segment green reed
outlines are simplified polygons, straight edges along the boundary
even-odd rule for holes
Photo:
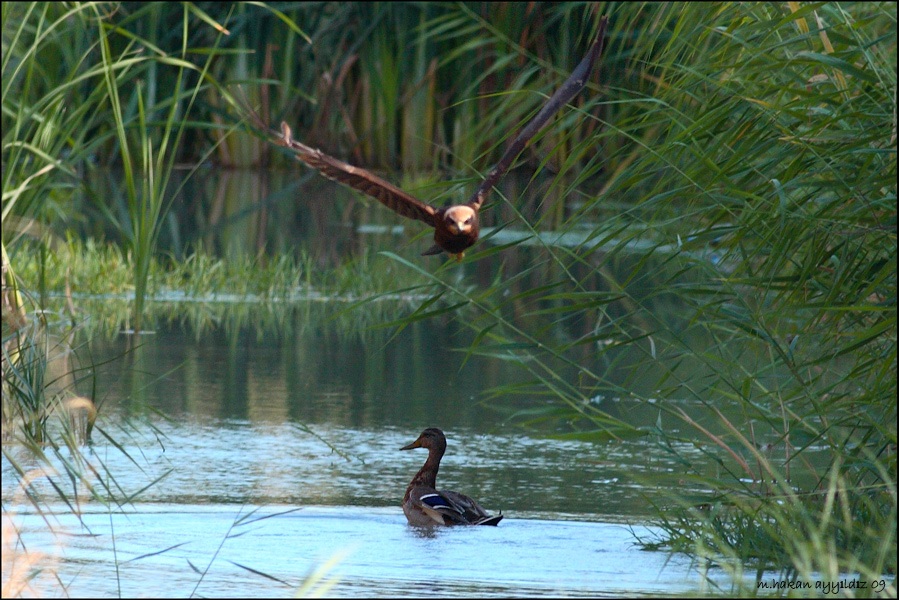
[[[199,95],[215,51],[210,52],[205,64],[195,65],[186,59],[194,50],[188,46],[191,13],[197,10],[186,4],[183,11],[180,57],[163,56],[127,58],[133,50],[130,42],[122,53],[114,55],[107,29],[110,25],[98,18],[97,30],[102,56],[102,67],[124,171],[128,220],[113,219],[124,232],[134,259],[134,304],[132,328],[137,332],[141,331],[151,262],[167,206],[178,191],[170,192],[170,181],[191,110]],[[175,74],[166,78],[171,87],[169,93],[164,96],[156,90],[157,70],[171,67]],[[161,18],[162,7],[147,6],[153,17]],[[186,71],[197,71],[197,79],[190,83],[186,77]],[[144,88],[139,78],[145,68],[149,84]],[[130,91],[130,96],[124,104],[119,89]],[[139,40],[144,47],[152,47],[152,40]],[[129,135],[128,129],[137,129],[134,134]]]
[[[320,306],[313,321],[324,323],[346,336],[366,336],[369,328],[399,317],[417,297],[428,292],[422,288],[426,280],[374,255],[364,254],[333,269],[324,271],[317,267],[314,259],[305,253],[296,258],[287,255],[268,259],[245,253],[222,259],[197,251],[180,262],[153,256],[148,267],[147,298],[151,300],[143,311],[148,322],[158,326],[181,323],[198,336],[220,324],[240,323],[261,333],[277,334],[290,330],[290,316],[295,310],[308,305]],[[133,255],[110,245],[73,240],[43,252],[23,253],[20,259],[18,276],[27,288],[35,287],[42,277],[47,296],[40,306],[61,318],[74,319],[76,314],[90,314],[90,321],[78,324],[78,329],[93,337],[103,338],[118,335],[133,315]],[[396,294],[397,285],[404,289]]]

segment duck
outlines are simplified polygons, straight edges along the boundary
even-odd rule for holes
[[[410,450],[416,448],[426,448],[429,452],[427,460],[408,485],[403,500],[403,511],[409,523],[415,526],[454,525],[487,525],[496,526],[503,518],[502,514],[492,516],[472,498],[454,491],[436,489],[436,479],[442,457],[445,453],[447,445],[446,437],[442,430],[432,427],[424,429],[417,439],[399,450]]]

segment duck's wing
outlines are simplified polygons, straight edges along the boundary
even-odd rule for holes
[[[587,54],[562,85],[550,98],[540,111],[520,132],[495,166],[476,190],[467,204],[477,210],[489,194],[492,188],[505,173],[534,136],[545,126],[553,115],[579,93],[583,88],[603,48],[608,16],[602,16],[597,34]]]
[[[433,227],[435,223],[436,208],[416,198],[390,183],[366,170],[346,163],[293,139],[290,127],[282,121],[281,128],[281,135],[275,138],[276,143],[293,151],[297,159],[317,170],[326,177],[374,198],[401,216],[422,221]]]
[[[410,488],[404,501],[404,511],[420,512],[435,523],[442,525],[497,525],[502,519],[504,515],[491,516],[473,499],[461,493],[445,490],[437,490],[429,486],[418,485]],[[410,521],[422,525],[427,523],[419,523],[417,518],[409,517]]]
[[[463,508],[457,505],[442,492],[435,490],[421,495],[414,499],[413,503],[438,524],[446,525],[461,524],[469,524],[470,522],[466,517]]]
[[[440,494],[454,506],[457,510],[461,512],[466,522],[470,524],[483,525],[497,525],[503,517],[502,515],[492,516],[488,514],[484,508],[471,498],[463,494],[457,492],[445,490],[441,490]]]

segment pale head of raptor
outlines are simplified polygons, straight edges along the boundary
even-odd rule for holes
[[[451,206],[444,214],[444,219],[448,227],[453,234],[462,234],[470,232],[475,225],[477,217],[474,209],[465,205]]]

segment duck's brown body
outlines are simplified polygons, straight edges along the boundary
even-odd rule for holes
[[[442,431],[436,428],[428,428],[413,442],[400,449],[407,450],[420,447],[429,449],[428,459],[409,484],[403,499],[403,510],[409,523],[418,526],[449,525],[497,525],[502,519],[503,515],[491,516],[473,499],[457,492],[436,489],[436,478],[441,460],[446,450],[446,438]]]
[[[428,255],[446,252],[461,260],[463,253],[477,241],[480,231],[478,213],[487,195],[538,131],[543,128],[554,114],[583,88],[602,49],[607,18],[603,17],[596,37],[589,51],[569,77],[531,121],[520,132],[497,164],[466,203],[442,208],[438,208],[420,200],[364,169],[350,165],[293,139],[290,127],[285,123],[281,123],[281,132],[273,136],[276,143],[293,151],[297,159],[329,178],[374,198],[402,216],[424,222],[435,229],[433,246],[422,254]],[[249,115],[260,128],[266,128],[259,117],[250,110]]]

